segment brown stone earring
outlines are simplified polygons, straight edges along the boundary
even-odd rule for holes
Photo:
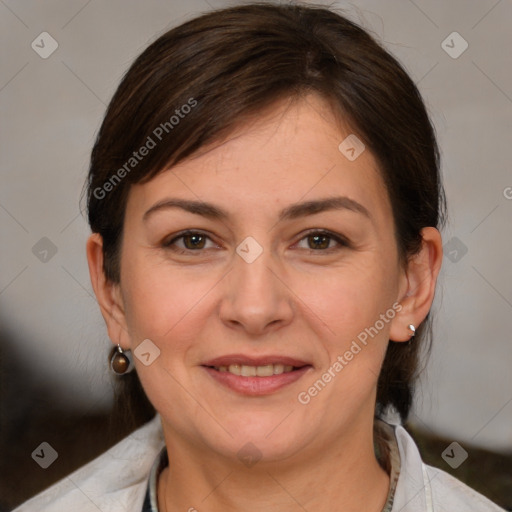
[[[134,366],[127,353],[130,351],[124,351],[119,344],[117,346],[113,347],[110,353],[109,359],[110,363],[110,367],[113,373],[117,375],[125,375],[133,370]]]

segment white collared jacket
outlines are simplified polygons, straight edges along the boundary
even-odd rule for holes
[[[116,444],[106,452],[16,508],[13,512],[141,512],[148,485],[148,476],[156,458],[165,445],[160,418],[158,414],[153,419]],[[406,430],[401,425],[392,425],[400,454],[400,472],[396,486],[392,512],[504,512],[504,510],[444,471],[427,465],[423,463],[416,444]]]

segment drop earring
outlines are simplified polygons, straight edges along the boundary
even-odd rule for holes
[[[124,351],[119,344],[117,346],[113,347],[110,353],[109,359],[110,363],[110,367],[113,373],[117,375],[125,375],[133,370],[134,366],[131,360],[128,356],[129,350]]]

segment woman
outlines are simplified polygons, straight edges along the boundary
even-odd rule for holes
[[[110,361],[111,369],[125,378],[138,378],[156,414],[154,418],[100,457],[21,506],[18,510],[233,511],[237,510],[452,511],[496,511],[500,508],[446,473],[423,464],[413,440],[402,426],[392,424],[387,413],[397,411],[402,422],[408,417],[421,349],[428,343],[430,312],[442,259],[441,229],[444,219],[444,195],[439,172],[439,156],[434,132],[418,90],[398,62],[358,26],[328,9],[293,5],[254,4],[211,12],[167,32],[142,53],[128,71],[109,106],[92,154],[87,193],[91,236],[86,244],[91,281],[114,347]]]

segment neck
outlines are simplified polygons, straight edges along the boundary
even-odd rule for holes
[[[342,508],[346,512],[381,512],[385,504],[390,484],[389,476],[379,465],[373,449],[373,429],[354,429],[342,435],[337,435],[319,445],[306,447],[284,461],[273,462],[261,460],[251,467],[246,467],[238,461],[223,459],[216,453],[207,455],[195,446],[190,446],[186,440],[165,436],[169,457],[169,466],[162,472],[158,485],[158,499],[161,512],[195,511],[206,512],[233,512],[241,510],[258,510],[286,512],[296,512],[299,506],[304,509],[325,512]]]

